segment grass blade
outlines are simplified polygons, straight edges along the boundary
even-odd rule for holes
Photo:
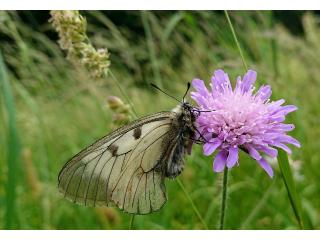
[[[134,220],[135,214],[133,214],[130,219],[129,230],[133,230],[134,224]]]
[[[245,59],[243,55],[242,48],[241,50],[240,44],[238,40],[232,23],[229,16],[228,11],[225,10],[224,12],[229,26],[232,33],[232,35],[236,44],[237,47],[242,60],[243,65],[246,71],[248,71],[248,67],[246,63]]]
[[[293,178],[291,169],[289,163],[287,154],[282,150],[279,150],[278,161],[280,169],[282,174],[283,180],[285,184],[291,205],[299,225],[300,229],[303,229],[302,215],[301,212],[301,202],[298,193],[297,194],[295,183]]]
[[[179,11],[172,16],[168,22],[166,27],[163,32],[163,36],[161,36],[162,40],[161,39],[162,44],[165,44],[169,39],[171,34],[174,30],[175,28],[183,18],[184,17],[184,13]]]
[[[240,227],[240,229],[247,229],[249,225],[253,220],[259,212],[261,210],[265,207],[269,198],[271,194],[274,189],[275,181],[273,181],[267,190],[266,190],[261,198],[252,210],[248,215],[249,216],[245,219]]]
[[[151,27],[149,23],[149,15],[148,17],[149,12],[143,11],[141,13],[141,17],[145,33],[146,37],[147,47],[148,45],[149,57],[151,62],[154,78],[157,85],[161,88],[163,87],[160,71],[159,65],[159,61],[157,59],[156,53],[156,49],[155,42],[154,42],[151,30]]]
[[[199,212],[199,211],[195,205],[191,197],[185,188],[183,184],[180,180],[181,179],[177,178],[177,182],[182,190],[183,190],[184,193],[188,199],[194,212],[195,212],[197,216],[201,222],[203,226],[207,231],[208,229],[208,227],[205,221]]]
[[[5,222],[4,229],[12,229],[17,227],[15,223],[17,218],[16,217],[16,192],[17,176],[19,176],[18,171],[19,162],[18,162],[20,151],[20,147],[18,133],[16,126],[15,111],[14,100],[9,80],[8,79],[5,64],[2,57],[2,53],[0,51],[0,82],[1,90],[4,102],[4,109],[6,113],[7,117],[7,155],[7,164],[8,170],[7,174],[6,194],[5,217]]]

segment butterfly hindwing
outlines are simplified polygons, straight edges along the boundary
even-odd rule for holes
[[[176,117],[176,113],[172,112],[162,112],[139,119],[115,131],[104,137],[82,151],[65,164],[59,175],[59,189],[67,198],[75,202],[91,206],[101,205],[108,206],[115,205],[126,212],[132,213],[145,214],[158,210],[163,206],[166,201],[166,196],[164,182],[164,173],[156,167],[165,155],[164,151],[168,149],[173,135],[173,129],[172,124]]]

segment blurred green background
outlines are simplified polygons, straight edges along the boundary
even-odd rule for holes
[[[92,79],[86,70],[68,61],[57,43],[58,36],[48,21],[50,16],[48,11],[0,12],[0,48],[7,72],[8,82],[1,81],[0,112],[0,229],[128,229],[131,216],[113,208],[91,208],[76,205],[62,198],[57,189],[57,178],[59,170],[68,159],[90,143],[108,133],[112,127],[112,114],[107,105],[107,97],[113,95],[122,96],[114,82],[109,76],[99,80]],[[94,46],[109,49],[112,71],[130,98],[139,116],[174,108],[176,102],[150,88],[150,82],[159,83],[165,90],[178,98],[182,96],[186,88],[186,83],[196,77],[209,81],[214,69],[223,68],[235,83],[235,77],[244,73],[242,62],[224,14],[218,11],[112,11],[108,12],[88,11],[80,13],[88,20],[87,33]],[[273,90],[272,100],[284,98],[288,104],[298,105],[299,110],[289,115],[287,122],[293,122],[297,127],[291,134],[301,142],[302,149],[294,149],[290,161],[298,191],[301,198],[304,224],[306,229],[320,229],[320,150],[320,93],[320,19],[315,12],[229,11],[249,68],[258,71],[257,85],[270,84]],[[272,161],[276,176],[272,179],[251,159],[244,155],[240,155],[240,166],[230,170],[228,205],[225,225],[227,229],[294,229],[298,228],[277,163]],[[209,228],[217,229],[219,216],[222,174],[215,174],[212,170],[212,157],[202,156],[201,146],[195,146],[192,155],[188,156],[185,170],[179,177]],[[134,229],[204,229],[190,202],[176,181],[166,180],[169,201],[160,212],[144,216],[135,216]]]

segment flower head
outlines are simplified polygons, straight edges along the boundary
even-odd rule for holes
[[[270,101],[271,91],[271,87],[267,85],[261,87],[255,92],[254,83],[257,75],[255,71],[249,70],[242,79],[238,76],[235,88],[233,90],[227,74],[221,70],[217,70],[212,77],[210,86],[211,90],[207,89],[203,81],[199,79],[194,79],[191,85],[197,90],[191,93],[191,97],[196,101],[199,106],[200,110],[209,110],[209,112],[202,112],[197,119],[196,123],[198,131],[205,139],[205,143],[203,149],[205,155],[211,155],[214,151],[218,151],[214,160],[213,169],[216,173],[223,171],[225,167],[230,168],[234,167],[239,162],[238,155],[239,149],[247,152],[272,178],[273,172],[271,167],[261,154],[262,153],[274,158],[278,153],[276,148],[281,148],[290,154],[292,150],[285,144],[291,144],[300,148],[300,142],[285,133],[294,129],[294,125],[283,123],[287,114],[298,109],[293,105],[281,106],[285,102],[283,99],[276,101]]]
[[[130,122],[131,119],[130,114],[130,109],[129,105],[125,104],[119,97],[115,96],[110,96],[107,98],[107,102],[109,107],[113,114],[112,121],[113,119],[113,127],[116,128],[117,128],[126,124]]]
[[[108,49],[95,49],[91,43],[86,33],[86,29],[87,25],[86,19],[80,15],[79,11],[75,10],[53,10],[49,13],[51,13],[52,18],[49,20],[58,33],[60,38],[59,43],[62,49],[67,50],[68,54],[68,58],[74,60],[84,66],[90,73],[94,78],[101,78],[108,70],[110,65],[109,54]]]

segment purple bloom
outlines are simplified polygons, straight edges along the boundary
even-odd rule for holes
[[[207,89],[203,81],[198,79],[193,79],[192,84],[196,91],[191,93],[192,98],[197,102],[200,110],[213,110],[209,112],[202,112],[196,122],[198,130],[205,139],[206,143],[204,144],[203,149],[205,155],[210,155],[217,150],[218,152],[214,160],[213,169],[216,173],[223,171],[225,167],[230,168],[234,167],[239,162],[238,155],[239,149],[246,151],[251,157],[257,161],[270,177],[273,177],[273,170],[266,160],[262,157],[261,152],[274,158],[278,153],[276,148],[281,148],[290,154],[292,150],[285,144],[291,144],[300,148],[300,142],[285,133],[294,129],[294,125],[283,123],[287,114],[298,109],[293,105],[281,106],[285,102],[283,99],[276,101],[270,101],[271,91],[271,87],[267,85],[261,87],[258,91],[254,93],[255,88],[254,84],[257,74],[255,71],[249,70],[242,79],[238,76],[235,88],[233,90],[227,74],[221,70],[216,70],[211,80],[211,90]]]

